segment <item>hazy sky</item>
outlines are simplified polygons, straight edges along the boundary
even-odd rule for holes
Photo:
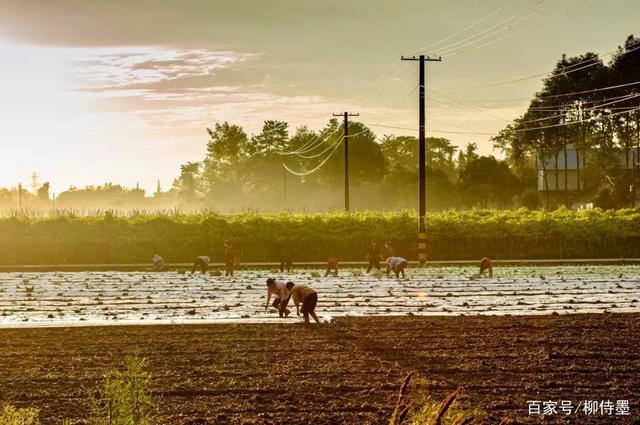
[[[481,88],[473,87],[549,72],[563,53],[574,55],[592,51],[603,54],[614,50],[631,33],[640,34],[640,0],[275,0],[136,0],[132,1],[0,0],[0,144],[1,150],[0,187],[28,183],[34,170],[58,192],[73,186],[111,182],[153,190],[157,178],[168,188],[183,162],[203,159],[207,137],[205,128],[223,120],[243,125],[249,133],[257,132],[265,119],[286,120],[294,128],[305,123],[316,129],[324,125],[333,112],[358,111],[362,122],[417,129],[417,62],[400,62],[400,55],[418,51],[443,55],[443,62],[428,65],[428,135],[449,137],[457,146],[476,141],[483,153],[491,153],[489,138],[527,108],[527,100],[541,85],[541,76],[514,83]],[[416,134],[412,131],[371,126],[377,134]],[[444,39],[441,43],[423,51],[419,49]]]

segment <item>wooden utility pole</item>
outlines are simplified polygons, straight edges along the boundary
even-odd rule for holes
[[[401,60],[419,61],[419,221],[418,244],[418,260],[421,265],[425,263],[427,258],[426,229],[426,223],[425,219],[426,215],[426,145],[425,136],[426,126],[425,122],[426,118],[425,109],[425,62],[435,61],[440,63],[441,57],[436,58],[423,55],[407,57],[401,56]]]
[[[344,112],[339,114],[333,114],[334,117],[342,116],[344,121],[344,183],[345,211],[350,213],[350,205],[349,182],[349,159],[348,136],[348,125],[349,127],[348,117],[359,116],[359,113],[354,113]]]
[[[38,185],[38,181],[39,175],[36,173],[38,172],[33,172],[31,176],[31,186],[32,192],[35,196],[37,193]]]

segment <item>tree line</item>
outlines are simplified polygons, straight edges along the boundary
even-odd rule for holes
[[[203,160],[182,165],[181,174],[173,184],[182,205],[195,205],[220,211],[254,210],[259,211],[321,211],[338,210],[343,207],[344,185],[344,153],[342,147],[343,124],[332,118],[322,129],[316,132],[305,126],[297,128],[290,137],[288,123],[281,121],[265,121],[260,133],[249,136],[241,126],[223,122],[208,129],[207,154]],[[349,175],[352,206],[357,209],[395,210],[416,207],[418,194],[418,141],[416,137],[387,135],[378,138],[364,123],[352,121],[349,126]],[[509,207],[523,188],[523,183],[511,170],[506,162],[491,156],[480,156],[474,143],[460,150],[446,138],[427,138],[427,176],[428,208],[432,210],[473,207]],[[292,175],[283,165],[297,173]],[[306,174],[322,164],[316,171]]]
[[[471,208],[551,207],[591,201],[604,208],[635,206],[640,145],[640,39],[630,35],[605,64],[598,54],[589,52],[575,57],[563,56],[543,82],[543,88],[533,96],[526,111],[492,138],[493,146],[504,154],[504,160],[491,156],[480,156],[473,142],[460,149],[445,138],[427,137],[427,206],[431,211]],[[298,212],[332,211],[343,208],[344,159],[341,122],[333,118],[319,131],[303,126],[293,129],[285,121],[267,120],[259,133],[250,135],[239,125],[222,121],[207,129],[206,155],[202,160],[181,165],[179,174],[168,191],[157,190],[150,198],[140,188],[128,189],[116,184],[70,189],[59,194],[54,203],[47,182],[32,194],[20,188],[0,189],[0,209],[16,209],[18,205],[37,208],[149,209],[178,207],[184,210],[210,209],[226,213],[246,211],[271,212],[286,210]],[[390,135],[378,136],[363,123],[352,121],[349,128],[351,206],[356,209],[396,210],[416,207],[418,196],[418,142],[415,137]],[[568,173],[559,173],[558,169],[567,168],[568,148],[576,150],[575,172],[579,187],[568,188]],[[541,198],[537,189],[540,168],[544,174]],[[549,179],[555,182],[555,191],[549,188]]]

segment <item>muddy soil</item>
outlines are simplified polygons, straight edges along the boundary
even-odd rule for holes
[[[158,424],[387,424],[399,386],[407,372],[416,371],[422,384],[412,389],[413,394],[426,391],[439,401],[460,385],[464,388],[459,402],[488,412],[493,424],[508,416],[510,423],[540,423],[542,418],[528,416],[527,400],[572,400],[574,407],[584,400],[630,400],[630,416],[584,415],[548,416],[545,423],[608,424],[631,424],[640,422],[640,314],[604,314],[531,316],[381,317],[335,318],[331,323],[305,328],[298,324],[237,324],[0,329],[0,402],[40,408],[43,424],[59,424],[64,417],[83,424],[89,415],[87,393],[101,385],[107,370],[121,367],[126,354],[137,348],[147,360],[153,376],[153,394],[160,400]]]

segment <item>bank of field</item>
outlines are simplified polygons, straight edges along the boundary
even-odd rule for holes
[[[189,262],[198,255],[211,255],[215,261],[222,261],[224,239],[234,240],[238,253],[238,260],[247,262],[278,261],[282,253],[289,253],[298,261],[323,261],[333,255],[343,261],[363,259],[370,239],[394,240],[397,253],[411,259],[416,258],[417,215],[411,212],[387,213],[365,212],[348,215],[343,213],[303,215],[290,214],[270,215],[247,214],[231,216],[204,214],[135,215],[124,217],[111,213],[93,216],[62,215],[50,218],[34,218],[18,217],[0,219],[0,265],[34,264],[147,263],[154,253],[161,253],[169,263]],[[595,258],[623,258],[640,257],[640,210],[592,211],[576,212],[564,209],[551,212],[520,210],[479,210],[430,213],[427,217],[429,260],[478,259],[484,256],[500,259]]]

